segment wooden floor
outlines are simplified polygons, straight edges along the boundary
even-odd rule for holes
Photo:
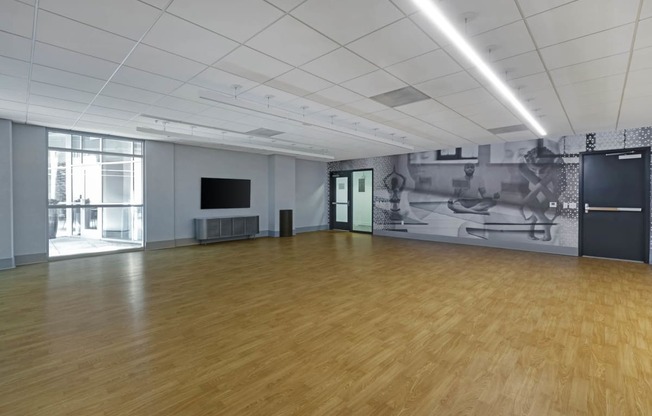
[[[318,232],[282,239],[266,239],[61,261],[0,272],[0,414],[5,415],[445,415],[652,415],[652,271],[647,265],[402,240],[336,232]]]

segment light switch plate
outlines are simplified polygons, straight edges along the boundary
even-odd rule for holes
[[[569,203],[569,208],[572,209],[577,209],[577,204],[573,202],[574,203]]]
[[[556,208],[557,206],[557,202],[550,202],[549,205],[550,208]]]
[[[565,202],[563,204],[563,208],[566,209],[570,208],[569,207],[569,203]]]

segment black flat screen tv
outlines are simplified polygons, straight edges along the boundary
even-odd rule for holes
[[[251,181],[247,179],[202,178],[201,179],[201,209],[243,208],[250,208],[250,203]]]

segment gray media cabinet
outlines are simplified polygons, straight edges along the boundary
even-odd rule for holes
[[[195,219],[196,238],[201,243],[205,243],[255,237],[259,230],[259,216],[237,216],[235,217],[223,217],[215,218]]]

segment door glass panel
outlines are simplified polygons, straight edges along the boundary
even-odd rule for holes
[[[372,201],[373,173],[370,169],[366,171],[361,171],[353,172],[352,179],[353,193],[352,202],[353,206],[352,221],[352,227],[353,231],[372,232]]]
[[[348,177],[338,177],[335,182],[336,188],[336,196],[335,200],[336,204],[336,222],[348,222]]]

